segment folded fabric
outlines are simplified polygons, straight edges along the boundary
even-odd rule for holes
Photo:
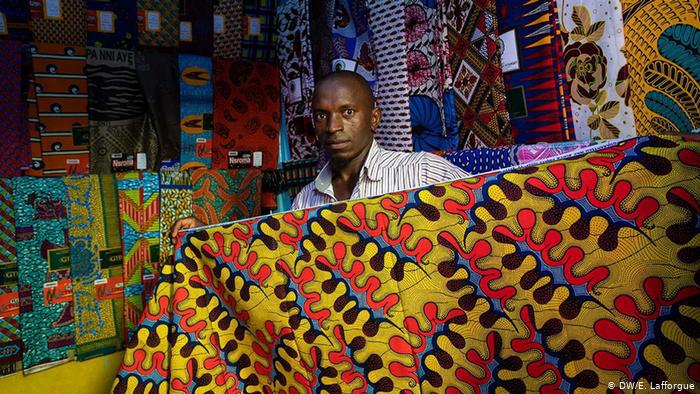
[[[142,46],[159,47],[177,47],[179,43],[179,2],[176,0],[137,0],[137,15],[138,37],[138,44]]]
[[[126,339],[130,338],[141,317],[145,303],[150,297],[152,286],[158,274],[157,267],[159,260],[159,244],[160,240],[159,229],[159,187],[158,174],[150,172],[128,172],[117,174],[117,181],[120,221],[120,232],[122,240],[123,269],[124,287],[124,311],[126,331]]]
[[[280,109],[280,99],[279,70],[276,64],[258,62],[217,60],[215,64],[216,89],[214,117],[214,130],[212,148],[212,168],[223,169],[236,168],[236,164],[230,162],[245,153],[254,156],[261,153],[260,163],[262,170],[276,170],[279,149]]]
[[[137,169],[139,161],[143,162],[140,169],[151,171],[157,168],[159,162],[158,153],[158,141],[155,129],[150,118],[145,116],[125,120],[104,122],[100,121],[90,121],[90,159],[91,163],[90,172],[94,174],[106,174]]]
[[[193,54],[207,57],[211,57],[213,53],[214,27],[213,24],[213,0],[199,0],[197,1],[180,1],[181,6],[179,10],[180,16],[180,33],[179,52],[185,54]]]
[[[243,2],[241,26],[242,24],[241,60],[245,60],[276,63],[277,61],[276,49],[277,41],[277,33],[276,18],[277,0],[249,0]]]
[[[4,29],[0,29],[0,39],[14,40],[24,42],[28,42],[32,41],[32,34],[30,22],[30,13],[29,2],[22,0],[4,0],[0,5],[0,16],[4,21]]]
[[[210,168],[212,161],[212,130],[213,126],[212,117],[214,110],[214,99],[212,58],[194,55],[179,55],[180,114],[180,127],[181,133],[180,162],[183,170],[200,167]]]
[[[25,373],[35,372],[57,363],[69,361],[75,353],[75,333],[70,273],[70,252],[67,246],[67,222],[66,189],[62,178],[41,178],[19,177],[13,179],[14,200],[20,309],[19,322],[22,329],[21,335],[25,346],[22,362]]]
[[[695,269],[699,263],[700,183],[696,182],[700,144],[679,139],[643,138],[625,141],[581,157],[493,175],[475,177],[377,197],[275,215],[188,232],[181,237],[175,263],[165,267],[148,310],[128,348],[112,389],[116,393],[157,390],[284,392],[498,392],[607,390],[608,382],[696,384],[694,344],[700,319],[695,312],[700,292]]]
[[[514,156],[514,150],[509,147],[503,147],[499,148],[480,148],[451,152],[447,152],[442,155],[446,160],[459,167],[471,174],[480,174],[495,171],[513,166],[518,164],[517,160]]]
[[[87,10],[85,16],[87,27],[87,46],[99,48],[107,48],[131,50],[135,49],[137,42],[138,35],[137,22],[137,4],[136,0],[123,0],[115,1],[93,0],[86,0],[86,6]]]
[[[116,181],[113,175],[66,176],[65,183],[67,192],[68,230],[72,287],[74,304],[76,354],[79,361],[115,352],[122,348],[124,336],[123,269]]]
[[[189,217],[193,215],[192,206],[192,191],[190,175],[188,171],[181,171],[179,166],[164,166],[160,170],[160,215],[159,219],[160,237],[160,256],[159,267],[172,261],[172,257],[174,252],[174,246],[171,241],[170,232],[172,226],[179,219]]]
[[[21,43],[17,41],[0,41],[0,51],[3,55],[0,61],[0,105],[0,111],[3,115],[3,121],[0,127],[0,177],[15,177],[20,175],[21,168],[30,163],[22,161],[27,159],[29,137],[27,131],[27,123],[25,117],[25,106],[22,95],[22,60]]]
[[[14,199],[12,189],[12,180],[0,178],[0,376],[9,375],[21,370],[22,351],[24,346],[21,337],[19,319],[19,289],[17,279],[17,257],[15,241],[14,208]]]
[[[214,24],[213,28],[214,34],[214,57],[221,59],[239,59],[241,52],[242,30],[242,2],[238,0],[219,0],[217,5],[214,8]]]
[[[34,42],[41,43],[45,43],[60,44],[70,46],[86,47],[87,42],[87,28],[85,15],[86,11],[85,4],[85,0],[63,0],[59,1],[41,0],[29,2],[30,8],[31,23]]]
[[[193,193],[193,213],[196,218],[206,224],[216,224],[260,215],[261,209],[261,172],[255,169],[227,170],[217,170],[197,169],[192,172],[191,180]]]
[[[85,74],[87,75],[89,104],[88,109],[90,121],[109,121],[131,119],[143,115],[146,111],[146,103],[137,77],[135,52],[126,50],[104,48],[88,47],[86,51],[87,63]]]
[[[85,74],[86,64],[86,52],[84,47],[77,47],[55,44],[36,44],[32,49],[32,61],[38,119],[36,127],[40,134],[43,168],[43,174],[53,176],[76,174],[83,174],[89,172],[88,129],[88,95],[87,78]]]
[[[590,141],[571,141],[573,142],[549,143],[545,143],[526,145],[519,145],[512,148],[518,164],[525,164],[540,160],[547,159],[571,152],[573,152],[587,147],[594,144]]]
[[[28,75],[26,98],[27,117],[27,121],[29,140],[29,150],[31,165],[25,170],[23,175],[39,177],[43,175],[43,169],[45,165],[43,160],[41,142],[41,133],[39,130],[39,120],[37,102],[37,94],[35,85],[33,72],[30,71]],[[30,65],[30,70],[33,68]]]

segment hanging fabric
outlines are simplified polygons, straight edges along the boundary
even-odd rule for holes
[[[180,123],[181,137],[180,158],[181,170],[185,170],[200,167],[211,168],[214,93],[213,84],[213,73],[212,58],[194,55],[180,55],[179,57],[179,65],[180,75],[179,79],[180,93]]]
[[[212,0],[180,0],[180,9],[179,52],[182,54],[190,54],[211,57],[213,53],[214,38],[213,13],[213,4]]]
[[[19,294],[17,256],[15,237],[14,204],[14,199],[11,179],[0,178],[0,315],[0,377],[12,374],[21,370],[21,363],[24,346],[21,336],[19,320]]]
[[[0,112],[3,116],[3,121],[0,125],[0,178],[19,176],[21,168],[25,165],[29,164],[27,154],[29,150],[29,139],[25,114],[26,107],[23,101],[22,84],[22,60],[21,43],[16,41],[0,41],[0,53],[2,53],[2,67],[0,67]]]
[[[171,228],[178,219],[189,217],[193,215],[192,206],[192,194],[191,179],[189,171],[180,171],[180,167],[176,165],[164,165],[160,170],[159,176],[160,182],[160,213],[159,217],[160,239],[160,257],[159,266],[161,267],[165,264],[171,263],[174,250],[174,246],[171,241],[170,235]]]
[[[159,47],[177,47],[179,43],[179,0],[137,0],[138,43],[142,46]]]
[[[31,30],[30,17],[30,10],[29,3],[25,0],[5,0],[0,3],[0,18],[4,18],[5,26],[4,30],[0,28],[0,40],[5,40],[3,39],[18,41],[26,43],[32,41],[33,35]]]
[[[241,54],[240,59],[245,60],[276,63],[277,59],[276,51],[277,39],[276,13],[277,5],[277,0],[248,0],[243,2],[241,26],[242,30]]]
[[[138,42],[137,13],[137,7],[136,0],[123,0],[115,1],[93,0],[87,0],[86,4],[87,46],[98,48],[107,48],[129,50],[134,50]]]
[[[221,59],[239,59],[241,52],[242,30],[242,2],[239,0],[219,0],[217,5],[214,9],[213,23],[214,41],[214,57]]]
[[[191,180],[193,192],[193,212],[195,217],[206,224],[215,224],[233,221],[260,215],[261,209],[261,171],[253,169],[229,170],[217,170],[197,169],[192,172]]]
[[[78,47],[85,47],[87,43],[86,7],[85,0],[63,0],[59,1],[45,0],[38,0],[34,1],[29,1],[30,6],[31,24],[33,35],[33,41],[37,43],[47,43]]]

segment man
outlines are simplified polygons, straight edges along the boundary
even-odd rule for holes
[[[312,103],[314,129],[319,142],[330,159],[313,182],[304,187],[292,203],[292,210],[317,206],[343,200],[364,198],[466,177],[467,173],[442,158],[427,152],[408,153],[388,151],[380,148],[373,138],[381,117],[381,111],[375,105],[375,100],[369,86],[361,75],[349,71],[338,71],[328,75],[317,84]],[[172,229],[171,237],[175,239],[177,231],[203,225],[196,218],[187,218],[177,221]]]

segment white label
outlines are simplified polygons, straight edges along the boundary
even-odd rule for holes
[[[118,159],[121,159],[123,155],[121,154],[123,153],[112,153],[111,156],[111,158],[116,159],[114,158]]]
[[[124,286],[124,283],[123,282],[119,282],[115,284],[115,286],[116,288],[120,288]]]
[[[515,30],[511,30],[503,34],[501,34],[500,39],[503,43],[502,64],[502,68],[504,73],[514,71],[520,69],[518,48]]]
[[[205,138],[196,138],[196,143],[206,143],[207,141],[207,139]]]
[[[146,153],[142,152],[138,152],[136,156],[137,156],[137,160],[136,167],[137,170],[145,170],[147,167],[147,158]]]
[[[255,151],[254,153],[253,151],[253,167],[260,167],[262,166],[263,156],[263,152],[259,151]]]
[[[338,59],[334,59],[332,62],[332,69],[335,71],[339,71],[343,70],[354,71],[356,70],[357,62],[350,59],[347,59],[342,58]]]
[[[142,276],[142,280],[150,280],[155,278],[155,275],[153,274],[145,274]]]
[[[44,8],[46,18],[62,18],[61,5],[61,0],[44,0],[44,4],[45,10]]]
[[[302,100],[301,78],[297,78],[288,82],[289,97],[291,103],[296,103]]]
[[[50,282],[44,283],[43,287],[46,288],[52,288],[57,287],[57,281],[54,281]]]
[[[67,159],[66,162],[67,164],[72,165],[78,164],[80,163],[80,159]]]
[[[114,33],[114,22],[115,16],[113,12],[107,11],[97,11],[98,27],[98,31],[104,33]]]
[[[108,282],[108,280],[106,279],[97,279],[99,280],[95,280],[94,283],[96,285],[107,284]]]
[[[0,34],[4,35],[8,34],[7,22],[6,17],[1,11],[0,14]]]
[[[261,22],[260,18],[256,17],[249,17],[248,20],[248,34],[251,35],[260,35],[261,33]]]
[[[180,41],[184,41],[191,42],[192,40],[192,22],[182,21],[180,23]]]
[[[147,10],[149,11],[146,11],[147,30],[150,31],[160,31],[161,27],[160,26],[161,22],[160,21],[160,13],[157,11],[153,11]]]
[[[213,17],[213,23],[214,33],[216,34],[220,34],[224,32],[225,30],[225,22],[224,15],[220,15],[216,14]]]

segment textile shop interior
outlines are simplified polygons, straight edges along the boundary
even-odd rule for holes
[[[692,392],[700,385],[700,93],[700,7],[695,0],[334,0],[0,0],[0,253],[0,389],[1,393],[262,392],[521,392],[528,391],[593,392],[651,388]],[[465,179],[301,210],[290,210],[293,199],[329,163],[312,123],[312,97],[319,80],[340,69],[355,72],[368,82],[382,115],[373,138],[383,150],[433,153],[472,175]],[[208,227],[180,233],[174,246],[169,231],[177,220],[192,216]]]

